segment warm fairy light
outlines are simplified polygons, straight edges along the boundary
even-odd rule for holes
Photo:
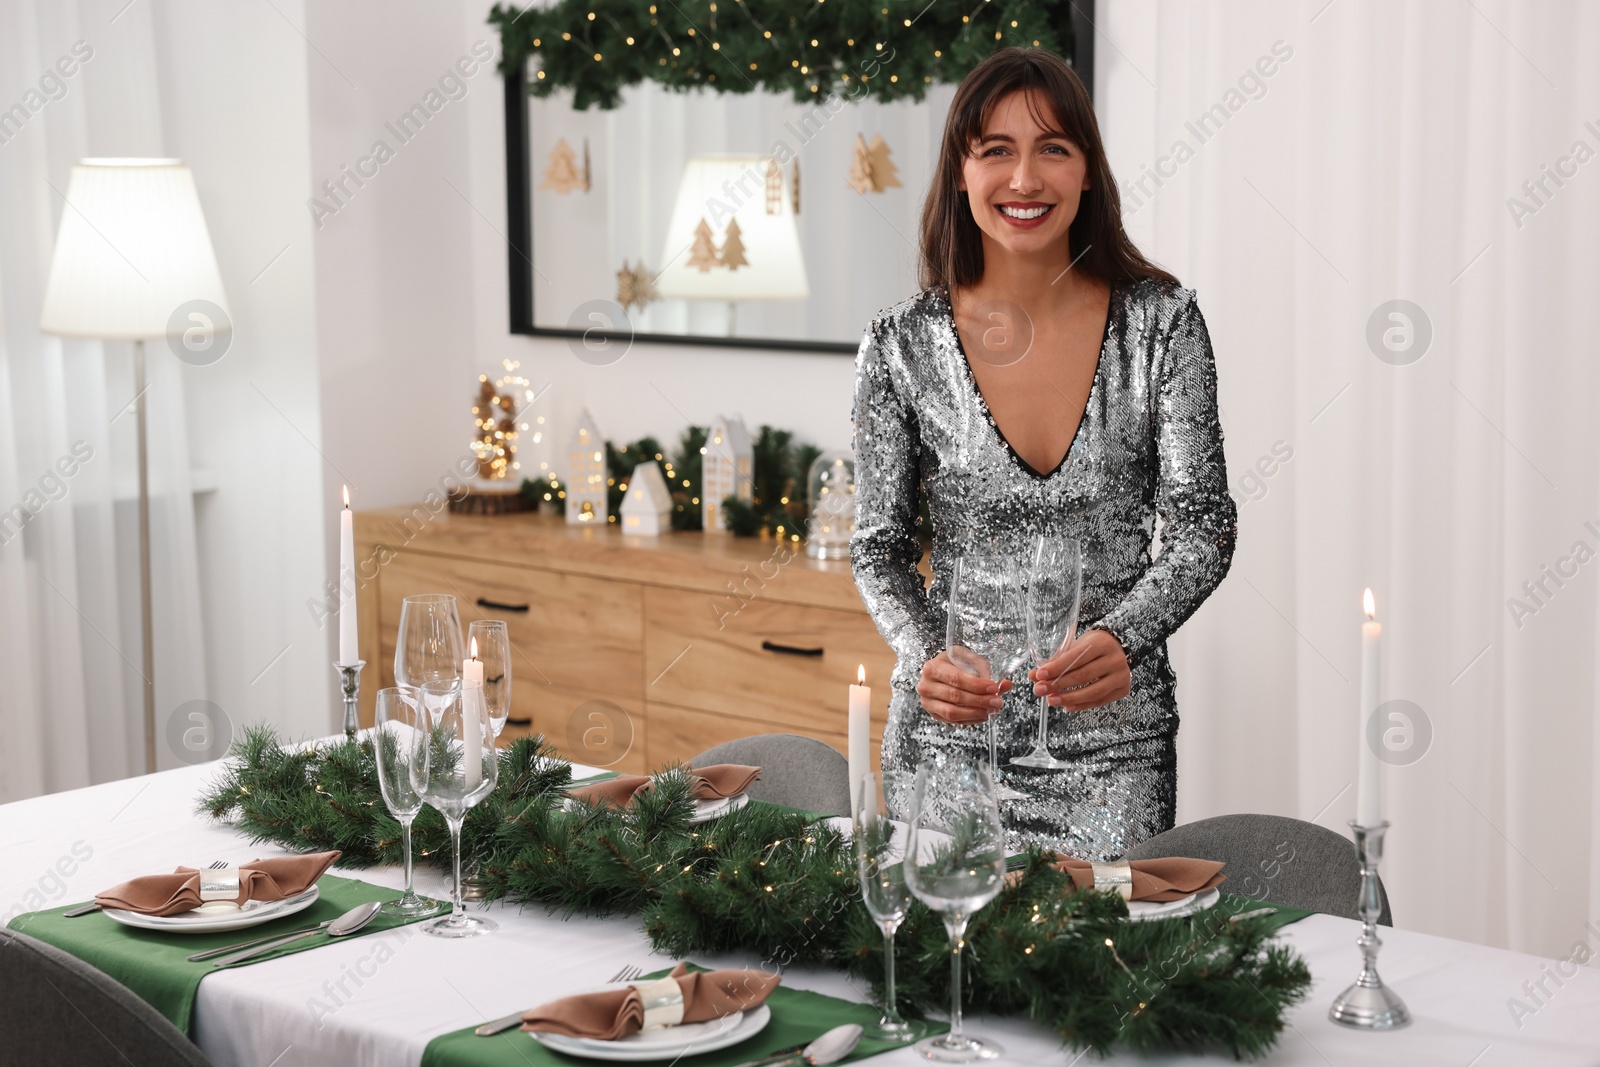
[[[858,685],[865,685],[865,679],[864,664],[860,664],[858,667]]]
[[[1365,588],[1363,596],[1363,604],[1366,617],[1370,620],[1375,619],[1375,603],[1373,594],[1371,588]]]
[[[346,485],[342,487],[344,507],[348,509],[350,506],[350,498],[348,486]]]

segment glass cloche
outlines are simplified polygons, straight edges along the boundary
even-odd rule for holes
[[[850,541],[855,529],[855,487],[853,454],[849,451],[824,452],[811,465],[808,476],[808,498],[811,511],[806,548],[807,556],[819,559],[850,559]]]

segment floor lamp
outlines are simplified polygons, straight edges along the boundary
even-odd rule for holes
[[[62,337],[133,341],[134,400],[137,416],[138,513],[141,591],[144,752],[147,773],[156,770],[154,666],[147,446],[145,340],[167,337],[176,351],[196,352],[195,336],[214,344],[214,333],[229,329],[226,298],[191,171],[175,158],[82,159],[72,168],[40,320],[40,331]]]

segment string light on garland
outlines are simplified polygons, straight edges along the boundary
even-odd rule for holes
[[[574,109],[617,108],[624,88],[649,80],[675,90],[732,86],[740,93],[754,89],[787,94],[803,104],[815,100],[824,84],[871,83],[876,100],[923,99],[930,85],[955,83],[996,48],[1010,45],[1045,48],[1070,55],[1070,0],[1012,0],[969,7],[952,3],[929,4],[913,19],[871,0],[832,0],[825,19],[811,19],[797,0],[738,0],[736,14],[719,20],[718,5],[701,0],[673,6],[664,13],[640,0],[610,0],[601,19],[587,9],[591,0],[558,0],[547,8],[496,3],[488,20],[501,31],[503,70],[536,60],[528,91],[543,99],[559,89],[572,92]]]

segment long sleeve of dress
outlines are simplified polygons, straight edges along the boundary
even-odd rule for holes
[[[1158,467],[1154,506],[1162,522],[1160,553],[1116,607],[1090,627],[1107,630],[1120,640],[1130,665],[1135,665],[1188,619],[1227,574],[1235,545],[1237,508],[1227,489],[1222,433],[1217,410],[1217,374],[1206,324],[1191,295],[1186,305],[1178,311],[1166,341],[1158,349],[1152,402]]]
[[[861,596],[881,634],[897,655],[896,684],[910,685],[913,672],[944,647],[942,629],[933,622],[918,563],[923,552],[916,532],[920,463],[916,416],[890,374],[894,341],[878,319],[865,332],[858,352],[853,409],[856,525],[851,544],[852,571]]]

